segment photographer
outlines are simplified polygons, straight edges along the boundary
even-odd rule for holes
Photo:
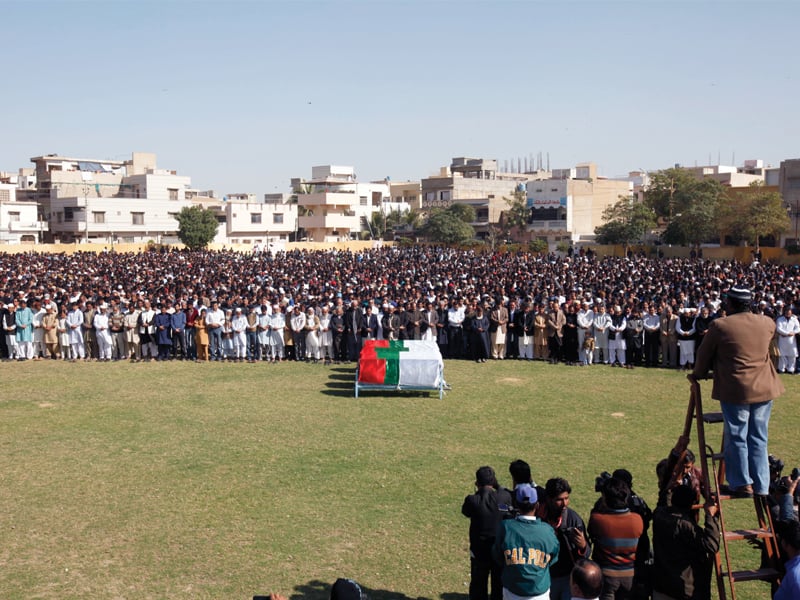
[[[782,520],[797,520],[798,490],[798,483],[800,479],[800,469],[794,468],[789,476],[782,476],[784,461],[770,454],[768,458],[770,469],[770,479],[768,503],[773,521]]]
[[[671,506],[660,506],[656,509],[653,520],[653,547],[654,551],[653,600],[666,600],[690,598],[694,600],[710,600],[712,557],[719,550],[720,534],[717,505],[705,505],[705,526],[701,527],[692,508],[695,502],[695,491],[690,485],[682,484],[673,489]]]
[[[579,559],[587,557],[590,553],[590,546],[587,541],[586,528],[583,520],[576,512],[569,507],[571,488],[567,480],[560,478],[554,478],[547,481],[544,491],[544,501],[540,507],[540,518],[553,528],[560,545],[558,560],[550,569],[551,583],[550,600],[570,600],[570,574],[574,566]]]
[[[800,523],[796,520],[780,522],[776,528],[779,535],[779,540],[782,551],[787,561],[785,565],[786,571],[779,588],[775,594],[773,600],[795,600],[800,597]]]
[[[603,598],[629,598],[632,593],[637,544],[644,531],[644,525],[641,516],[631,511],[628,507],[630,489],[625,481],[612,477],[601,486],[602,501],[591,513],[587,529],[594,546],[592,558],[601,566],[604,577]]]
[[[476,492],[466,497],[462,506],[462,514],[470,519],[469,538],[470,542],[471,576],[469,591],[470,600],[485,600],[489,597],[493,600],[500,600],[502,596],[502,585],[501,581],[502,565],[492,560],[492,550],[497,530],[504,513],[508,512],[513,500],[510,492],[498,484],[494,470],[488,466],[482,466],[476,472]],[[487,586],[491,574],[491,595],[487,596]]]
[[[602,492],[603,486],[613,479],[618,479],[626,483],[630,491],[627,506],[631,512],[640,516],[642,520],[644,529],[637,542],[632,597],[637,598],[645,598],[649,597],[651,585],[652,554],[648,532],[653,514],[646,501],[635,493],[632,487],[632,475],[627,469],[617,469],[610,476],[606,471],[596,478],[595,491]],[[595,504],[594,510],[603,510],[603,496]]]

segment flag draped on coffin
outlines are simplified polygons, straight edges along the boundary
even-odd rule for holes
[[[383,385],[424,387],[437,388],[440,384],[443,362],[441,354],[435,341],[425,341],[407,340],[403,341],[367,340],[360,353],[358,383]]]

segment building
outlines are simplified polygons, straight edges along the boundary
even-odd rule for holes
[[[251,244],[255,247],[279,247],[293,240],[298,224],[298,206],[289,194],[265,194],[263,202],[253,201],[250,194],[243,200],[230,199],[237,195],[227,195],[228,200],[224,204],[225,237],[226,243]]]
[[[792,224],[792,231],[786,236],[785,245],[800,245],[800,158],[798,159],[789,159],[781,161],[779,170],[778,187],[780,193],[784,204],[789,211]]]
[[[333,242],[356,238],[360,236],[379,237],[372,229],[371,220],[374,213],[381,212],[385,214],[399,210],[403,212],[408,210],[408,204],[392,202],[388,181],[361,183],[357,181],[354,166],[323,165],[312,167],[312,176],[310,180],[295,178],[290,181],[297,199],[299,213],[298,226],[308,241],[321,242]]]
[[[435,208],[446,208],[455,203],[472,205],[476,213],[476,221],[472,223],[478,238],[488,237],[490,225],[499,223],[502,212],[508,208],[507,198],[511,198],[520,185],[541,175],[537,173],[528,174],[497,172],[497,160],[480,158],[454,157],[449,167],[443,167],[438,174],[421,180],[422,204],[423,211]]]
[[[17,183],[0,183],[0,244],[9,244],[32,243],[41,242],[42,232],[46,225],[38,218],[38,206],[35,201],[17,200]]]
[[[698,179],[702,179],[706,178],[713,179],[728,187],[743,188],[748,186],[754,182],[764,182],[766,171],[762,160],[747,160],[742,167],[738,167],[725,165],[715,165],[692,167],[680,167],[694,176]]]
[[[593,163],[584,163],[573,168],[553,170],[551,178],[529,181],[526,185],[527,207],[531,210],[527,229],[528,235],[532,238],[545,239],[551,247],[560,242],[575,243],[595,240],[594,229],[603,224],[603,212],[618,201],[621,197],[629,197],[634,191],[633,181],[608,179],[597,176],[597,166]]]
[[[220,201],[191,188],[191,179],[187,176],[180,176],[174,171],[157,168],[155,154],[134,152],[130,161],[85,160],[48,155],[31,159],[36,165],[37,188],[33,194],[39,199],[39,211],[49,224],[48,241],[67,242],[94,242],[112,245],[116,242],[177,242],[177,215],[182,208],[197,204],[214,209],[220,221],[225,220]]]
[[[405,182],[389,182],[391,201],[398,204],[408,204],[411,210],[419,211],[423,209],[422,200],[421,185],[419,181],[409,181]]]

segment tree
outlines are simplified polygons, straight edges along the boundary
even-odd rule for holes
[[[655,214],[652,208],[638,201],[634,197],[621,197],[615,204],[605,209],[603,213],[604,224],[595,229],[598,243],[605,244],[624,244],[626,253],[630,244],[643,238],[647,232],[655,226]]]
[[[738,233],[739,237],[758,249],[760,245],[760,238],[771,236],[778,237],[790,228],[791,222],[783,203],[781,196],[778,192],[765,190],[763,182],[756,181],[750,184],[748,192],[737,193],[739,210],[735,213],[732,223],[734,232]]]
[[[194,250],[206,247],[216,236],[218,228],[218,224],[215,213],[212,209],[206,209],[197,205],[185,207],[175,216],[179,224],[178,234],[179,240],[190,249]]]
[[[650,174],[650,183],[645,195],[645,201],[654,211],[656,216],[665,219],[668,225],[662,237],[666,243],[697,246],[718,233],[717,210],[725,189],[718,181],[708,178],[698,179],[684,169],[672,168]]]
[[[432,211],[422,230],[427,237],[433,241],[449,244],[457,244],[464,243],[474,238],[474,229],[470,224],[475,218],[475,211],[470,205],[454,204],[444,210],[439,209]]]
[[[524,189],[515,190],[511,198],[503,197],[509,208],[501,214],[499,226],[504,235],[508,238],[516,227],[517,232],[523,232],[528,222],[530,211],[527,206],[527,196]]]

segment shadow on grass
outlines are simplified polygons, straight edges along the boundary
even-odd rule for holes
[[[290,596],[290,600],[327,600],[330,596],[332,583],[323,582],[318,580],[312,580],[305,584],[296,586],[293,592]],[[362,585],[361,588],[370,600],[432,600],[432,598],[417,596],[408,596],[402,593],[394,591],[373,589],[368,588]],[[461,600],[468,596],[457,594],[447,594],[441,596],[447,600]]]
[[[326,389],[322,390],[322,394],[330,396],[341,397],[352,397],[354,394],[354,370],[350,368],[335,367],[331,369],[325,387]]]

